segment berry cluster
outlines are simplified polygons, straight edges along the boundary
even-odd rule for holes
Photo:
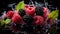
[[[25,29],[26,31],[29,30],[30,31],[29,28],[37,25],[37,26],[41,26],[42,24],[44,24],[44,19],[46,19],[48,15],[47,14],[48,12],[47,9],[45,7],[42,8],[42,7],[29,6],[28,4],[25,4],[25,9],[24,10],[23,9],[21,9],[17,12],[17,11],[12,11],[12,10],[10,10],[6,13],[6,16],[8,18],[11,19],[11,23],[17,24],[15,26],[13,26],[13,29],[15,31],[19,30],[19,29],[24,30]],[[33,26],[30,25],[33,25]],[[21,27],[21,26],[23,26]],[[46,17],[46,18],[45,17]],[[14,29],[15,28],[15,29]]]
[[[7,19],[11,21],[10,23],[7,23],[7,25],[11,25],[12,26],[11,29],[15,32],[19,32],[17,31],[23,32],[24,31],[28,33],[26,34],[39,34],[43,33],[44,29],[45,31],[46,25],[48,26],[47,22],[46,24],[47,20],[49,23],[52,22],[54,20],[48,20],[48,17],[49,13],[47,8],[45,7],[38,6],[38,4],[34,6],[33,5],[25,4],[24,5],[24,9],[20,9],[19,11],[16,10],[11,8],[7,8],[6,13],[6,15],[4,19],[5,20],[7,21]],[[9,22],[9,21],[8,20],[8,22]],[[41,33],[38,33],[39,32]],[[49,22],[49,21],[50,21],[50,22]]]

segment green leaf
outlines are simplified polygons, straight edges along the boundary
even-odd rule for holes
[[[22,1],[18,3],[16,7],[16,10],[19,11],[20,9],[24,9],[24,1]]]
[[[9,24],[11,21],[11,19],[6,19],[5,24]]]
[[[2,18],[1,22],[1,26],[2,26],[6,23],[5,22]]]
[[[54,19],[58,17],[58,10],[56,10],[52,11],[49,15],[48,18]]]
[[[54,19],[58,17],[58,13],[56,11],[55,17],[54,15],[52,19]]]

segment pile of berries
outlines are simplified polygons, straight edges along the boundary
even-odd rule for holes
[[[12,23],[17,24],[13,26],[14,31],[17,31],[17,29],[20,30],[18,29],[24,30],[25,29],[26,31],[26,27],[28,31],[30,27],[31,28],[34,26],[40,26],[44,24],[46,18],[47,20],[48,16],[49,13],[48,10],[46,7],[41,7],[37,6],[39,7],[31,6],[27,5],[29,4],[25,4],[25,9],[23,9],[25,10],[21,9],[17,12],[18,11],[9,10],[6,14],[6,18],[7,18],[11,19],[11,23],[14,24]],[[21,28],[22,25],[23,28]],[[32,25],[32,26],[31,27],[31,25]],[[14,30],[14,28],[15,28],[15,29]]]
[[[11,26],[10,30],[11,29],[15,32],[21,31],[19,32],[23,31],[24,33],[24,31],[28,33],[29,34],[36,34],[37,33],[38,34],[37,32],[41,32],[39,34],[43,33],[43,31],[46,29],[43,29],[47,27],[46,26],[47,22],[51,21],[48,19],[49,12],[48,8],[44,7],[36,6],[31,5],[31,6],[28,4],[24,4],[24,9],[20,9],[19,11],[13,10],[10,9],[10,10],[7,9],[4,19],[4,20],[9,19],[10,19],[10,23],[6,24]]]

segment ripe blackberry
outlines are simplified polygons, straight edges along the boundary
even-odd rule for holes
[[[25,15],[23,18],[24,22],[28,24],[32,24],[33,20],[32,16],[28,15]]]
[[[35,9],[36,15],[44,16],[43,15],[44,13],[42,8],[40,7],[36,7]]]
[[[23,17],[25,14],[25,10],[21,10],[23,9],[19,10],[19,15]]]

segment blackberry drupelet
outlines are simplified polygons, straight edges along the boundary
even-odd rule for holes
[[[36,7],[35,9],[36,15],[38,15],[43,16],[44,12],[43,13],[43,8],[39,7]]]
[[[23,21],[27,24],[32,24],[33,20],[32,16],[28,15],[24,15],[23,17]]]
[[[25,14],[25,10],[21,10],[23,9],[19,10],[19,15],[23,17]]]

